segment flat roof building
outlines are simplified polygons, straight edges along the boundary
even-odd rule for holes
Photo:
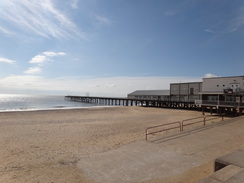
[[[160,100],[164,100],[169,99],[170,93],[170,91],[168,90],[137,90],[133,92],[129,94],[128,93],[128,98],[133,99],[146,99],[150,100],[148,99]]]
[[[192,101],[200,99],[199,94],[202,90],[202,82],[189,82],[187,83],[171,83],[170,86],[170,95],[172,100],[179,101]]]

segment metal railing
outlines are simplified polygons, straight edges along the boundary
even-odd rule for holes
[[[207,105],[222,106],[232,106],[230,107],[244,106],[244,103],[233,101],[219,101],[215,100],[217,101],[209,100],[195,100],[195,104],[198,105],[205,105],[203,104]]]
[[[162,125],[154,126],[146,128],[145,132],[146,136],[146,140],[148,140],[148,135],[151,135],[166,131],[172,130],[175,129],[179,129],[180,133],[182,131],[184,131],[184,127],[189,126],[200,123],[203,123],[203,126],[205,126],[207,122],[215,120],[220,118],[221,117],[221,121],[224,121],[224,116],[216,116],[211,115],[205,116],[204,114],[204,116],[193,118],[187,119],[180,122],[180,121],[164,124]],[[157,129],[158,130],[150,131],[153,129]],[[177,126],[174,126],[175,125]],[[164,128],[165,127],[167,128]]]
[[[207,115],[209,116],[205,116],[204,120],[205,120],[204,124],[205,126],[206,122],[215,120],[221,118],[221,121],[224,121],[224,116],[219,116]],[[211,119],[208,119],[209,118]]]
[[[146,137],[146,141],[148,139],[148,135],[150,135],[166,131],[176,129],[180,129],[180,131],[182,131],[181,124],[181,122],[179,121],[175,122],[174,122],[161,125],[149,127],[145,130]],[[148,131],[152,129],[157,129],[158,127],[158,130],[152,132]],[[170,127],[163,129],[162,128],[167,126],[171,126],[171,127]],[[172,127],[172,125],[176,125],[175,124],[178,126],[174,126]]]
[[[200,117],[199,117],[188,119],[182,121],[182,131],[183,131],[185,126],[189,126],[195,124],[204,122],[203,123],[204,126],[205,124],[205,118],[206,117],[202,116]]]

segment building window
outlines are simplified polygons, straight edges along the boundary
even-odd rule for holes
[[[222,86],[225,87],[225,85]]]

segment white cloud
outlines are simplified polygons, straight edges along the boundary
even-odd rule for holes
[[[39,74],[41,72],[41,68],[39,67],[30,67],[28,70],[24,71],[24,73],[29,74]]]
[[[63,52],[54,52],[48,51],[50,52],[44,52],[41,54],[34,56],[29,62],[29,63],[37,65],[36,67],[30,67],[28,70],[24,71],[24,73],[29,74],[38,74],[42,71],[41,66],[45,65],[43,64],[50,61],[51,61],[49,57],[61,56],[65,56],[67,54]]]
[[[0,31],[6,33],[10,32],[15,31],[16,35],[19,31],[23,31],[27,33],[32,32],[39,35],[43,37],[49,38],[53,37],[56,38],[61,39],[65,38],[66,39],[78,37],[86,39],[86,37],[72,21],[62,12],[58,9],[55,3],[60,3],[59,1],[49,0],[41,0],[43,1],[35,0],[1,0],[0,7],[0,20],[5,23],[6,26],[5,29],[1,28]],[[15,30],[17,27],[17,31]]]
[[[43,52],[44,55],[52,57],[55,56],[63,56],[67,54],[63,52]]]
[[[44,63],[50,61],[49,57],[60,56],[64,56],[67,54],[63,52],[42,52],[44,53],[34,56],[29,62],[29,63],[34,64],[39,64],[39,65]]]
[[[36,55],[36,56],[32,58],[29,62],[29,63],[34,64],[41,64],[49,60],[48,59],[46,56],[42,55]]]
[[[7,64],[12,64],[16,63],[16,61],[4,58],[0,57],[0,62],[9,63]]]
[[[210,73],[208,73],[204,75],[204,78],[208,78],[219,77],[215,75]]]

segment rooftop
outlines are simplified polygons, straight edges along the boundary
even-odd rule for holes
[[[154,96],[170,95],[170,90],[137,90],[127,95],[148,95],[152,96],[156,95]]]

